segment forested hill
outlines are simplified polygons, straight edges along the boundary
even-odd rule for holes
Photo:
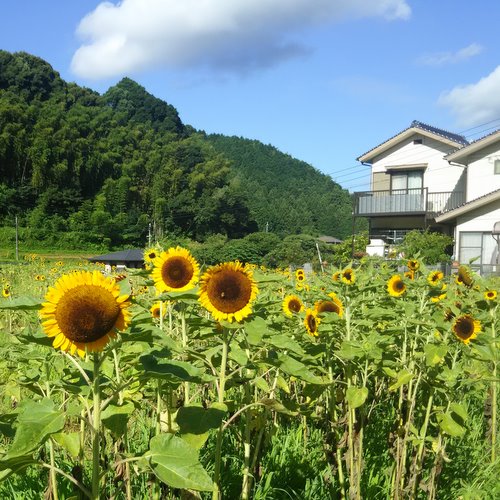
[[[342,238],[349,234],[351,204],[349,194],[330,179],[310,166],[259,142],[225,136],[208,136],[183,123],[174,107],[153,96],[135,82],[126,77],[103,94],[64,81],[48,63],[27,53],[11,53],[0,50],[0,226],[12,225],[15,215],[24,229],[24,237],[49,243],[64,240],[67,245],[78,246],[105,242],[108,246],[144,245],[149,226],[159,235],[179,235],[201,240],[218,233],[236,237],[267,228],[281,236],[301,232],[328,234]]]
[[[235,174],[245,188],[251,195],[248,201],[248,205],[260,228],[268,226],[270,230],[280,233],[287,232],[298,233],[303,232],[311,234],[317,232],[343,238],[351,233],[351,222],[352,205],[350,195],[329,177],[306,163],[281,152],[271,145],[265,145],[259,141],[246,139],[239,137],[215,134],[207,136],[208,141],[221,153],[231,161]]]

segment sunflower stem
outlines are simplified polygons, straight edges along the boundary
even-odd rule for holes
[[[93,431],[92,454],[92,498],[95,500],[99,500],[100,496],[100,449],[101,427],[101,406],[100,367],[99,353],[93,353]]]
[[[493,362],[491,394],[491,463],[493,464],[496,460],[496,449],[497,445],[496,441],[497,433],[497,401],[498,395],[497,362],[496,357]],[[493,349],[496,349],[496,331],[495,327],[496,311],[496,307],[490,310],[490,314],[492,318],[492,331]]]
[[[184,354],[186,354],[188,343],[188,339],[186,321],[184,305],[182,305],[180,312],[181,325],[182,343]],[[190,391],[190,384],[187,380],[183,383],[184,389],[184,404],[186,407],[189,403]]]
[[[227,363],[229,346],[227,329],[223,327],[222,336],[222,354],[219,378],[218,403],[223,404],[224,402],[225,390]],[[220,474],[221,460],[222,444],[223,424],[221,423],[218,431],[216,444],[215,457],[214,479],[213,500],[220,500],[221,496],[220,485]]]
[[[52,495],[53,500],[58,500],[57,475],[56,477],[55,462],[54,447],[52,439],[49,439],[49,446],[50,468],[50,484]],[[47,379],[46,382],[46,397],[49,398],[51,397],[51,390],[50,386],[49,381],[50,370],[49,365],[46,360],[45,365]]]

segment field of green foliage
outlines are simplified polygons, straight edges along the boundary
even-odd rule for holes
[[[498,424],[499,355],[498,278],[481,278],[462,265],[452,277],[427,268],[419,259],[389,263],[364,259],[352,266],[315,273],[229,262],[204,269],[187,250],[179,248],[146,250],[147,270],[114,270],[106,277],[103,267],[82,261],[60,261],[29,254],[22,263],[0,266],[0,498],[25,499],[113,498],[314,499],[458,499],[500,499],[500,455]]]

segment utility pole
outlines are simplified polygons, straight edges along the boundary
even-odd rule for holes
[[[18,218],[16,214],[15,219],[15,257],[17,262],[19,259],[19,247],[18,228]]]

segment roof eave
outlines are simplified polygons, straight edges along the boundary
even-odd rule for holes
[[[405,130],[371,150],[356,159],[362,163],[370,163],[372,159],[386,151],[408,137],[414,134],[419,134],[436,140],[452,147],[458,148],[462,148],[463,144],[460,143],[423,129],[418,127],[412,127]]]
[[[471,154],[475,153],[488,146],[500,140],[500,130],[496,133],[479,140],[460,149],[444,157],[449,161],[459,161],[467,158]]]
[[[464,205],[456,208],[436,217],[435,219],[436,223],[447,222],[478,208],[500,199],[500,190],[498,190],[493,192],[488,195],[483,196]]]

